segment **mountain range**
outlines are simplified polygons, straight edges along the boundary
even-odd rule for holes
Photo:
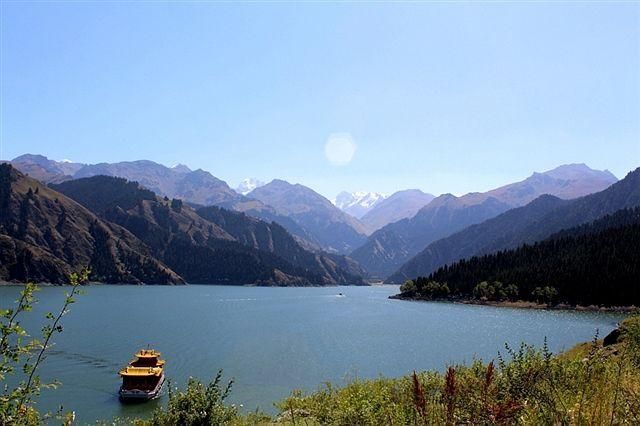
[[[551,195],[543,195],[522,207],[512,209],[482,223],[471,226],[448,237],[433,242],[388,278],[387,282],[402,282],[408,278],[428,275],[439,267],[461,259],[495,252],[516,247],[522,244],[542,240],[559,231],[584,224],[622,209],[640,206],[640,168],[631,172],[623,179],[600,192],[569,200],[564,200]]]
[[[407,218],[411,218],[422,208],[431,202],[436,196],[417,189],[410,189],[396,192],[378,203],[360,218],[360,222],[371,232],[373,232],[388,224]]]
[[[90,266],[93,279],[107,282],[148,283],[174,284],[183,283],[184,279],[154,257],[146,246],[130,232],[121,226],[104,221],[88,209],[34,179],[28,178],[7,164],[0,164],[0,260],[0,280],[23,282],[32,281],[59,284],[66,283],[68,274],[83,266]]]
[[[311,250],[345,254],[351,251],[364,240],[365,228],[353,218],[344,214],[336,207],[319,201],[326,199],[309,188],[298,185],[292,185],[315,206],[324,205],[322,209],[315,209],[308,206],[306,215],[293,214],[290,209],[266,204],[250,192],[246,196],[233,190],[224,181],[201,169],[193,171],[184,165],[177,165],[171,168],[148,160],[143,160],[113,163],[103,163],[91,165],[76,163],[54,161],[40,155],[25,154],[10,161],[17,169],[45,183],[58,183],[73,179],[101,175],[125,178],[130,181],[135,181],[159,195],[183,200],[188,203],[200,206],[215,205],[242,212],[268,222],[275,221],[284,227],[297,238],[299,243]],[[254,190],[260,186],[256,180],[247,180],[248,187],[255,186]],[[325,230],[338,233],[335,235],[326,235]],[[334,226],[317,225],[322,223],[326,225],[333,222]],[[344,241],[336,242],[344,237]]]
[[[513,208],[525,205],[542,194],[549,194],[566,199],[574,198],[605,189],[618,180],[611,172],[593,170],[582,163],[562,166],[544,173],[535,173],[525,180],[504,186],[482,193],[472,193],[459,197],[449,194],[441,195],[422,208],[411,218],[398,221],[385,226],[372,234],[364,244],[349,255],[361,264],[373,277],[386,278],[434,241],[441,239],[465,228],[492,218]]]
[[[333,202],[333,204],[341,210],[359,219],[381,202],[387,197],[385,194],[374,192],[365,192],[361,191],[357,192],[350,192],[343,191],[338,194]]]
[[[394,274],[392,280],[396,281],[417,271],[424,273],[426,269],[413,269],[412,259],[432,243],[507,212],[516,217],[524,213],[534,218],[535,208],[526,213],[509,212],[527,204],[542,195],[552,195],[535,201],[539,211],[543,212],[545,203],[550,205],[603,190],[618,180],[610,172],[591,169],[583,164],[564,165],[543,173],[535,173],[524,180],[482,193],[471,193],[458,197],[447,193],[438,197],[418,190],[399,191],[388,197],[375,192],[341,193],[333,203],[308,187],[276,179],[267,184],[248,178],[235,190],[205,170],[193,170],[182,164],[169,167],[147,160],[114,163],[86,164],[51,160],[43,156],[27,154],[10,161],[16,168],[62,191],[70,187],[57,185],[97,176],[121,177],[167,199],[158,201],[165,204],[172,199],[183,200],[185,209],[192,209],[195,215],[213,206],[223,209],[227,217],[231,212],[244,213],[245,219],[262,221],[271,226],[279,225],[300,249],[318,256],[354,276],[366,274],[369,278],[384,279]],[[463,249],[472,245],[458,242],[459,255],[442,255],[445,263],[469,255]],[[248,248],[248,237],[230,233],[231,239]],[[99,212],[99,218],[117,225],[122,223]],[[438,255],[430,258],[426,265],[439,265]],[[287,259],[293,251],[275,255]],[[325,281],[339,280],[340,272]],[[265,252],[264,245],[251,248]],[[156,253],[155,258],[162,263],[164,258]],[[411,260],[406,270],[400,268]],[[246,228],[256,227],[247,222]],[[110,192],[106,184],[103,191]]]
[[[285,229],[276,224],[269,224],[240,213],[214,207],[196,210],[177,199],[162,198],[137,183],[120,178],[100,176],[70,180],[49,187],[19,172],[7,164],[2,164],[0,171],[0,257],[2,261],[0,279],[6,281],[37,281],[64,283],[68,273],[77,267],[90,266],[93,280],[109,283],[146,283],[169,284],[188,282],[222,284],[298,285],[363,284],[356,264],[341,257],[310,252],[301,247]]]
[[[366,229],[357,219],[341,211],[327,199],[309,188],[299,184],[291,184],[282,180],[275,179],[269,183],[250,192],[247,197],[256,199],[274,208],[277,212],[290,218],[312,234],[315,241],[322,247],[337,253],[348,253],[361,245],[366,239]]]
[[[451,297],[456,299],[502,301],[506,299],[534,301],[548,303],[567,303],[571,305],[637,306],[640,302],[640,255],[640,207],[621,209],[581,225],[563,230],[533,244],[522,244],[516,248],[498,251],[490,254],[468,258],[441,267],[429,275],[413,279],[410,285],[402,286],[403,294],[394,297],[413,299],[427,299]],[[617,202],[610,193],[603,197],[585,201],[598,203],[606,199],[613,203],[606,207],[612,209]],[[566,205],[562,209],[570,207]]]

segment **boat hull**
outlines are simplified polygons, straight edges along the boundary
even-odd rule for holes
[[[121,387],[119,391],[119,399],[123,402],[142,402],[150,400],[155,398],[159,396],[165,381],[165,377],[164,373],[162,373],[158,382],[154,389],[150,390],[130,389],[124,389]]]

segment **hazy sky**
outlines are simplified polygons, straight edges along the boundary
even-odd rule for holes
[[[1,126],[2,158],[9,159],[26,152],[89,163],[149,159],[168,165],[179,163],[207,170],[234,186],[247,176],[267,181],[276,177],[308,185],[331,198],[341,190],[392,191],[411,187],[434,193],[485,190],[564,163],[583,162],[595,168],[610,170],[619,177],[640,164],[640,3],[401,3],[306,3],[191,3],[1,2]]]

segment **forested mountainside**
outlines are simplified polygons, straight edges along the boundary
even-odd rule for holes
[[[564,165],[543,173],[535,173],[527,179],[483,193],[471,193],[458,198],[448,193],[436,198],[420,210],[414,217],[390,224],[373,233],[364,245],[350,255],[364,267],[373,277],[386,278],[434,241],[448,236],[469,226],[479,223],[496,216],[512,208],[524,205],[545,193],[565,199],[578,197],[605,189],[617,180],[610,172],[593,170],[582,164]]]
[[[540,242],[523,245],[517,248],[460,261],[440,268],[429,276],[418,278],[402,286],[404,298],[424,299],[450,297],[467,299],[500,300],[525,300],[546,303],[566,303],[574,305],[636,306],[640,304],[640,208],[620,210],[588,224],[562,231]]]
[[[353,217],[341,211],[327,199],[309,188],[299,184],[294,185],[282,180],[277,179],[254,190],[247,195],[256,199],[274,208],[276,212],[290,218],[309,232],[320,245],[327,250],[342,254],[348,253],[366,240],[366,228]]]
[[[59,284],[66,283],[68,274],[84,266],[91,267],[91,279],[111,283],[144,283],[175,284],[184,282],[183,278],[155,258],[148,247],[125,228],[103,220],[83,206],[37,181],[25,176],[8,164],[0,164],[0,280],[22,282],[32,281]]]
[[[552,196],[544,195],[525,206],[508,211],[494,218],[468,228],[446,238],[436,241],[401,267],[398,271],[390,276],[386,281],[398,283],[417,276],[426,276],[441,266],[461,259],[516,247],[521,244],[539,241],[563,229],[580,225],[592,221],[621,209],[640,206],[640,169],[636,169],[628,174],[625,178],[600,192],[571,200],[562,200]]]
[[[366,273],[356,262],[341,255],[308,250],[282,226],[274,221],[270,223],[250,216],[240,212],[231,211],[216,206],[200,207],[196,210],[197,214],[209,221],[218,225],[231,235],[242,244],[265,251],[271,252],[289,261],[295,265],[330,277],[338,283],[361,283],[363,277]]]
[[[305,251],[285,229],[276,224],[269,224],[237,212],[232,212],[216,207],[206,207],[196,210],[176,199],[161,199],[152,192],[124,179],[105,176],[87,178],[68,181],[54,186],[54,188],[89,208],[108,221],[119,224],[129,230],[147,245],[157,257],[190,282],[205,283],[250,283],[287,285],[362,284],[362,279],[351,270],[345,270],[328,257]]]

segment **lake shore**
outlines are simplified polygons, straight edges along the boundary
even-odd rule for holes
[[[578,311],[601,312],[614,312],[635,313],[640,312],[640,307],[632,306],[600,306],[596,305],[584,306],[580,305],[558,304],[554,305],[535,303],[537,302],[518,300],[520,301],[493,301],[473,299],[429,299],[425,298],[404,296],[400,294],[389,296],[389,299],[411,301],[438,302],[442,302],[458,304],[487,306],[526,309],[553,310],[569,310]]]

